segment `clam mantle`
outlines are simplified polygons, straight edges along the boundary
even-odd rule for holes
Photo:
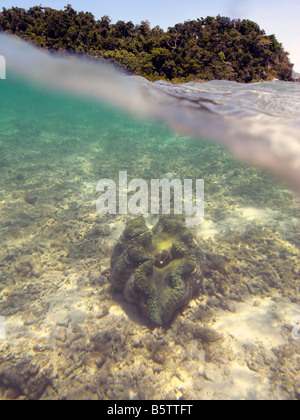
[[[186,227],[181,219],[163,215],[151,230],[146,226],[144,218],[140,216],[128,221],[124,231],[114,249],[111,259],[111,272],[110,281],[114,288],[123,292],[127,302],[136,303],[150,322],[156,325],[165,325],[169,323],[178,309],[187,304],[195,293],[199,290],[202,280],[201,263],[204,257],[192,234]]]

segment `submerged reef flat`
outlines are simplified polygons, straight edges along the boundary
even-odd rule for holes
[[[151,231],[146,225],[143,217],[136,218],[128,222],[123,233],[114,250],[111,261],[111,275],[110,279],[114,287],[124,291],[124,295],[127,301],[137,303],[142,311],[151,322],[157,325],[165,325],[170,321],[177,310],[188,303],[193,295],[200,287],[202,277],[201,270],[201,254],[192,235],[181,220],[166,216],[161,218]]]
[[[0,340],[0,399],[7,399],[161,399],[299,399],[300,341],[293,336],[300,313],[299,281],[300,277],[300,239],[298,206],[294,194],[261,171],[238,164],[220,147],[170,133],[165,127],[139,122],[95,104],[74,102],[37,94],[20,87],[17,91],[12,88],[0,107],[0,314],[6,320],[6,337]],[[205,219],[203,224],[189,229],[198,246],[188,255],[194,255],[201,271],[201,280],[197,294],[177,311],[168,325],[149,327],[137,304],[128,302],[123,293],[130,269],[117,288],[111,285],[111,256],[121,256],[129,241],[128,237],[118,253],[115,248],[132,215],[99,215],[96,210],[96,184],[101,177],[118,180],[119,169],[128,170],[128,178],[157,179],[205,179]],[[160,263],[167,269],[170,250],[168,242],[150,250],[156,269]],[[146,229],[141,221],[141,229],[154,238],[158,217],[145,216]]]

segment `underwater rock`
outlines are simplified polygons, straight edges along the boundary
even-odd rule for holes
[[[11,357],[12,360],[8,360],[1,363],[0,372],[0,378],[1,390],[4,395],[4,399],[15,399],[22,396],[30,400],[38,400],[49,384],[50,386],[53,380],[49,379],[52,377],[52,367],[48,371],[32,361],[29,358],[25,357],[18,361]]]
[[[122,292],[128,302],[136,303],[151,322],[157,325],[166,325],[178,309],[189,302],[194,292],[199,290],[202,280],[202,271],[200,267],[200,263],[204,257],[191,234],[182,221],[174,217],[164,217],[160,218],[157,224],[151,230],[147,227],[143,217],[137,217],[129,221],[114,250],[111,260],[111,273],[110,280],[113,287]]]
[[[29,255],[19,256],[15,264],[15,266],[16,272],[21,276],[19,277],[28,278],[33,278],[31,277],[39,278],[42,274],[42,268],[41,263],[37,259],[32,256]]]
[[[35,194],[31,192],[27,192],[25,195],[25,199],[24,197],[26,203],[32,205],[33,207],[36,203],[38,199],[37,195],[35,195]]]

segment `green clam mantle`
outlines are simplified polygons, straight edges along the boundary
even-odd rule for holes
[[[123,292],[127,301],[138,304],[140,308],[149,321],[157,325],[167,325],[178,309],[188,303],[201,284],[202,276],[200,265],[202,255],[193,236],[180,219],[168,216],[162,216],[152,230],[145,225],[144,217],[136,217],[128,222],[122,235],[115,247],[111,260],[111,274],[110,281],[115,288]]]

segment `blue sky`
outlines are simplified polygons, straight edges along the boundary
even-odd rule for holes
[[[214,16],[218,14],[232,18],[250,19],[256,22],[265,30],[268,35],[275,34],[278,40],[290,54],[290,59],[295,65],[294,69],[300,73],[300,0],[181,0],[90,0],[32,0],[1,0],[0,7],[9,7],[14,6],[28,8],[37,4],[61,10],[69,2],[76,11],[91,11],[97,19],[104,15],[109,15],[113,23],[118,20],[131,21],[135,24],[147,19],[153,27],[158,25],[164,29],[189,19],[195,19],[199,17]]]

